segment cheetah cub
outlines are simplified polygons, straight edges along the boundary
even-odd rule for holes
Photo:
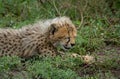
[[[77,31],[74,25],[71,20],[67,17],[63,16],[64,17],[59,17],[52,19],[47,20],[39,21],[33,24],[27,25],[19,29],[0,29],[0,56],[12,55],[16,55],[22,57],[29,57],[38,54],[42,56],[46,56],[50,55],[51,56],[55,56],[59,54],[59,53],[56,48],[58,46],[59,46],[64,50],[66,50],[72,48],[75,44],[75,39],[77,35]]]

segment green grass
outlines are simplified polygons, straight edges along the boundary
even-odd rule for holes
[[[24,60],[24,59],[17,57],[0,57],[0,79],[9,79],[7,78],[14,79],[46,79],[116,79],[120,78],[120,68],[119,64],[120,60],[120,47],[119,49],[120,43],[120,11],[120,6],[118,5],[120,2],[119,0],[114,1],[98,0],[91,0],[87,1],[83,0],[0,0],[0,27],[3,28],[8,28],[6,27],[15,28],[19,28],[27,24],[30,24],[35,22],[38,21],[36,20],[53,18],[61,15],[62,16],[69,16],[78,29],[78,35],[76,41],[76,46],[67,53],[74,53],[72,52],[82,55],[89,54],[95,56],[96,60],[96,62],[92,64],[88,65],[83,63],[81,59],[77,58],[71,58],[67,57],[64,59],[58,56],[53,59],[54,58],[48,58],[34,57],[24,62],[20,62]]]

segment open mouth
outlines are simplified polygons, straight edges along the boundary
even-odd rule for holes
[[[65,51],[71,49],[71,47],[64,45],[60,45],[61,49]]]

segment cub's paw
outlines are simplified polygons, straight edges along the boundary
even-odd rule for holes
[[[72,56],[70,57],[79,58],[77,57],[81,58],[82,61],[86,64],[91,64],[95,62],[95,57],[90,55],[81,55],[74,53],[70,55]]]

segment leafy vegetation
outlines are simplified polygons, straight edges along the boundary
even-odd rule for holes
[[[59,16],[69,16],[78,29],[78,36],[76,40],[76,46],[67,53],[69,53],[73,52],[82,55],[90,54],[96,57],[96,62],[92,64],[85,64],[78,58],[72,58],[66,57],[68,58],[63,59],[59,56],[54,58],[47,58],[35,57],[30,59],[26,61],[24,59],[17,57],[0,57],[0,79],[9,79],[7,78],[14,79],[116,79],[120,78],[120,65],[119,67],[120,61],[120,9],[120,0],[68,0],[0,0],[0,27],[3,28],[9,27],[14,28],[19,28],[27,24],[30,24],[35,22],[40,19],[46,19],[53,18]]]

